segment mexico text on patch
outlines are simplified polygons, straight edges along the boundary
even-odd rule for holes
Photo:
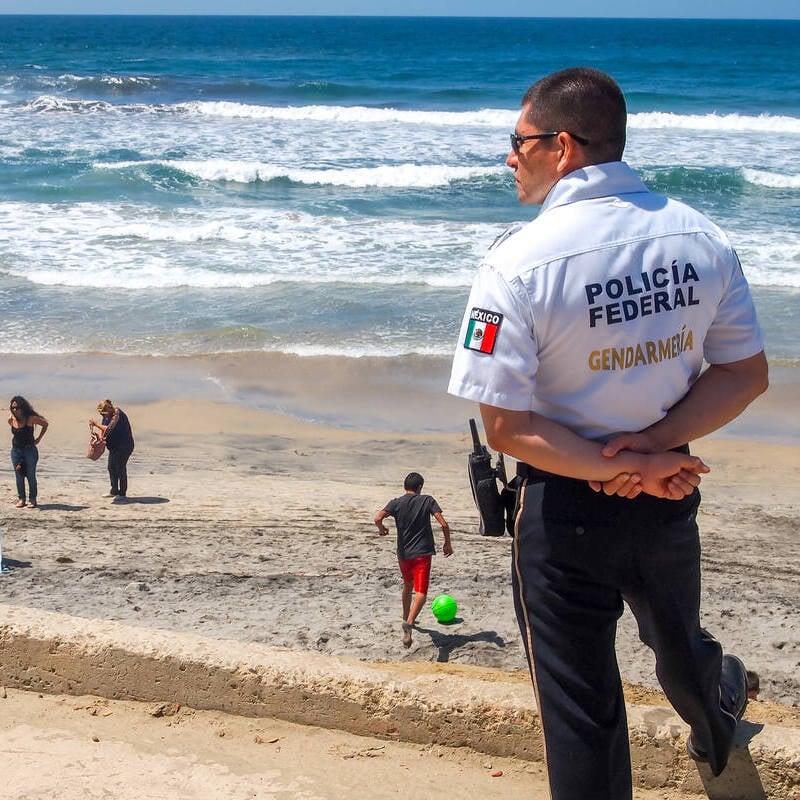
[[[501,313],[480,308],[473,307],[470,313],[468,325],[464,342],[464,348],[488,354],[493,353],[498,334],[503,318]]]

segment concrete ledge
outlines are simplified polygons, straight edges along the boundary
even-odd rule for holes
[[[173,703],[255,717],[270,717],[360,734],[420,743],[435,743],[535,761],[543,758],[538,716],[527,676],[437,663],[368,663],[227,640],[208,640],[193,635],[127,626],[104,620],[89,620],[29,608],[0,605],[0,685],[32,691]],[[796,729],[740,723],[738,747],[726,772],[717,780],[685,756],[686,725],[667,707],[628,705],[634,784],[648,788],[675,787],[688,793],[730,800],[797,800],[800,783],[800,734]]]

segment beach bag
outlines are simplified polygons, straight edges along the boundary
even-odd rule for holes
[[[473,443],[473,450],[468,457],[468,473],[474,501],[479,515],[479,532],[485,536],[503,536],[507,531],[511,534],[513,523],[513,511],[516,499],[516,483],[508,484],[502,452],[498,454],[496,464],[492,467],[492,460],[488,450],[480,441],[475,420],[470,418],[469,422]]]
[[[102,439],[98,433],[92,431],[91,424],[90,426],[90,439],[87,450],[87,458],[94,460],[98,459],[104,454],[106,447],[105,439]]]

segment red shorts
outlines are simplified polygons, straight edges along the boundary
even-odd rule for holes
[[[406,560],[399,560],[399,565],[402,576],[405,583],[413,583],[415,592],[421,594],[427,594],[429,584],[432,556],[428,555]]]

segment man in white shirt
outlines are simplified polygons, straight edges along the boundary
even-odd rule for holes
[[[700,548],[695,517],[700,498],[696,487],[707,467],[688,453],[687,443],[728,423],[767,387],[767,365],[753,303],[737,257],[724,232],[692,208],[649,192],[623,160],[627,111],[621,90],[608,75],[588,68],[572,68],[544,77],[526,92],[506,163],[514,172],[520,202],[543,206],[536,220],[509,230],[493,244],[478,271],[464,318],[448,391],[479,403],[489,445],[517,459],[523,483],[515,526],[512,570],[516,611],[527,653],[545,737],[545,752],[553,800],[624,800],[631,797],[630,759],[624,703],[614,647],[616,626],[625,599],[638,620],[641,639],[656,652],[656,673],[672,705],[690,726],[689,753],[719,774],[727,763],[736,724],[746,705],[745,668],[699,626]]]

